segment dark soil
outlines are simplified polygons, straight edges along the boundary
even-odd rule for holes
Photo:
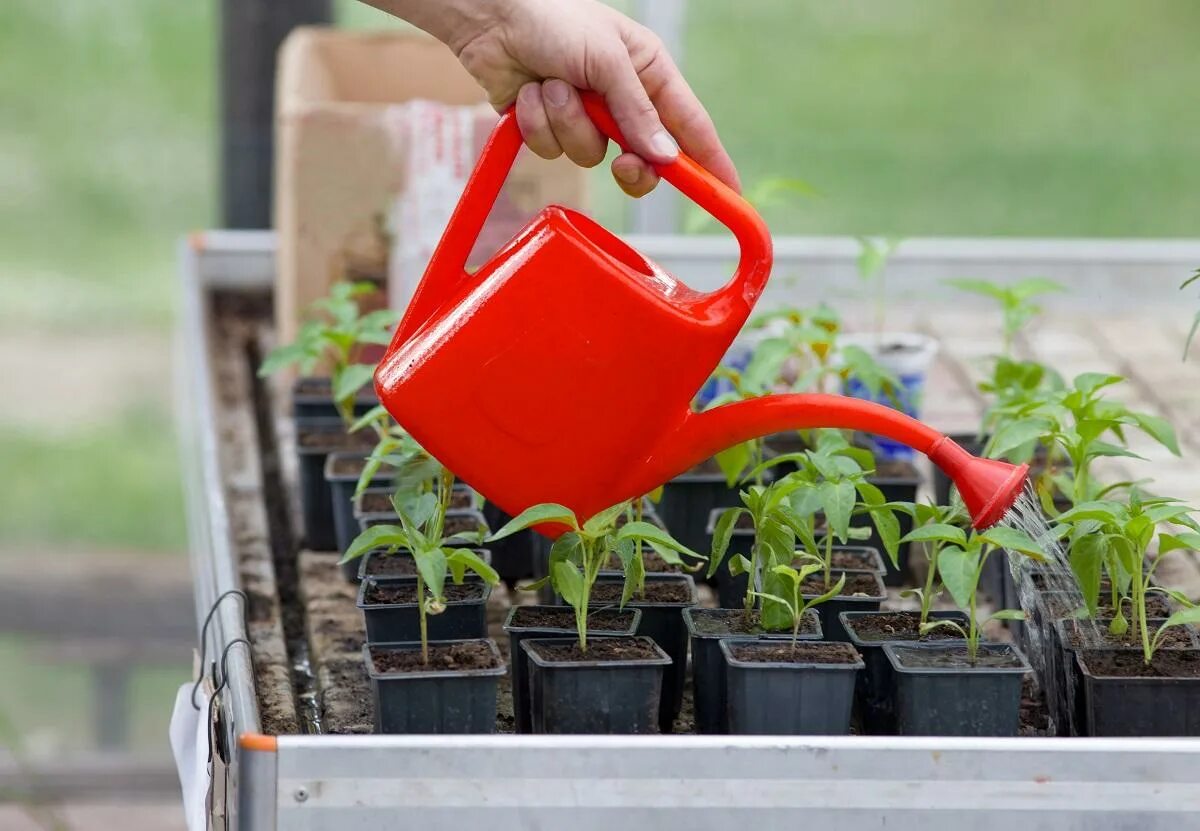
[[[420,648],[397,650],[371,647],[371,656],[377,671],[383,673],[409,673],[490,669],[500,666],[499,658],[486,643],[477,641],[445,645],[429,644],[429,663],[423,663]]]
[[[367,562],[366,576],[379,577],[412,576],[416,574],[416,568],[415,561],[412,556],[405,554],[381,555],[373,554]]]
[[[1019,734],[1023,736],[1044,736],[1049,735],[1050,726],[1049,715],[1044,696],[1034,682],[1031,674],[1026,674],[1022,680],[1022,693],[1019,718],[1020,722]]]
[[[512,627],[524,628],[575,630],[574,610],[569,607],[550,609],[542,607],[519,607],[512,620]],[[589,632],[623,632],[628,630],[633,620],[633,610],[620,611],[612,609],[605,609],[589,613]]]
[[[366,603],[379,605],[415,604],[417,600],[417,587],[415,581],[398,584],[388,583],[371,584],[365,594]],[[478,600],[484,598],[484,585],[479,582],[465,582],[461,584],[447,583],[444,589],[444,596],[447,602]]]
[[[333,461],[330,469],[332,474],[336,476],[356,477],[360,476],[365,466],[366,461],[366,457],[336,456]]]
[[[1111,634],[1108,629],[1111,619],[1104,618],[1091,622],[1068,619],[1064,627],[1071,648],[1078,648],[1082,646],[1097,647],[1141,648],[1140,633],[1131,625],[1125,634],[1120,636]],[[1160,643],[1160,648],[1177,649],[1192,648],[1193,644],[1188,630],[1183,627],[1172,627],[1166,630]],[[1149,619],[1147,622],[1152,635],[1164,619]]]
[[[321,450],[340,451],[361,450],[368,453],[374,446],[376,441],[374,435],[365,432],[349,433],[342,431],[309,429],[300,431],[297,436],[298,445],[302,448],[308,448]]]
[[[629,602],[635,605],[641,603],[674,604],[685,605],[694,603],[693,589],[686,581],[668,580],[647,580],[644,584],[644,594],[634,595]],[[593,587],[591,598],[595,603],[620,603],[623,590],[623,582],[597,582]]]
[[[856,570],[876,570],[880,565],[880,558],[871,551],[836,551],[832,551],[831,564],[833,569]]]
[[[691,613],[694,628],[697,634],[717,636],[728,635],[747,635],[756,636],[767,633],[760,625],[759,611],[755,610],[749,613],[743,610],[729,609],[693,609]],[[809,612],[802,620],[799,635],[814,634],[819,626],[819,619],[814,612]],[[775,634],[787,634],[787,631]]]
[[[905,612],[886,612],[853,618],[850,624],[855,634],[863,641],[876,642],[915,641],[924,642],[959,639],[961,635],[949,628],[939,627],[922,636],[919,632],[920,613],[916,612]]]
[[[1084,605],[1081,596],[1046,593],[1041,597],[1049,616],[1053,619],[1073,617],[1076,610]],[[1166,597],[1160,594],[1150,594],[1145,597],[1146,611],[1149,619],[1160,618],[1167,618],[1170,614],[1170,607]],[[1112,609],[1109,595],[1101,595],[1098,606],[1102,617],[1111,617]]]
[[[741,644],[731,647],[731,653],[737,660],[756,663],[793,663],[852,664],[860,660],[858,653],[848,644],[805,641],[798,641],[793,644],[780,641],[761,641],[753,644]]]
[[[1161,650],[1156,652],[1149,665],[1145,664],[1142,652],[1138,650],[1085,651],[1081,655],[1082,661],[1093,675],[1099,676],[1133,678],[1200,678],[1200,650]]]
[[[846,573],[846,581],[839,596],[845,597],[852,596],[858,596],[874,598],[886,597],[886,593],[881,591],[878,580],[874,574],[854,573]],[[809,576],[802,584],[801,591],[802,595],[809,597],[822,594],[830,588],[825,585],[823,575],[818,573]],[[840,575],[835,571],[831,576],[831,585],[836,583]]]
[[[972,667],[1004,669],[1019,668],[1021,664],[1020,659],[1012,652],[993,652],[981,649],[974,664],[970,663],[967,647],[965,645],[934,651],[916,649],[900,649],[896,651],[904,667],[917,669],[932,668],[967,669]]]
[[[645,571],[652,574],[663,573],[681,573],[681,567],[666,562],[658,553],[652,550],[643,550],[642,559]],[[622,571],[622,565],[620,559],[615,554],[610,556],[605,568],[610,571]]]
[[[601,639],[590,641],[586,652],[580,649],[579,644],[575,641],[559,644],[538,644],[535,648],[537,654],[545,660],[553,662],[574,662],[589,661],[615,662],[657,660],[660,656],[651,641],[634,638],[624,637]]]
[[[245,593],[246,597],[245,606],[245,615],[248,623],[262,623],[272,620],[275,614],[274,599],[253,589],[246,588]]]

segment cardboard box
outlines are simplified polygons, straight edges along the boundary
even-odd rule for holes
[[[276,315],[280,343],[291,341],[309,303],[327,294],[330,285],[342,279],[389,279],[389,261],[396,273],[392,293],[397,304],[410,294],[439,235],[495,118],[482,90],[443,44],[418,32],[353,32],[307,26],[292,32],[280,50],[276,104],[275,224],[278,236]],[[586,210],[587,174],[564,158],[547,162],[524,150],[514,167],[475,255],[484,258],[546,204],[556,203]],[[447,144],[446,135],[460,136]]]

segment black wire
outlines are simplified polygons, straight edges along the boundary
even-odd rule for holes
[[[245,617],[247,598],[243,591],[236,589],[231,589],[224,592],[215,599],[206,616],[201,629],[200,638],[201,647],[200,654],[200,674],[192,689],[190,698],[193,708],[198,712],[201,708],[194,698],[205,675],[205,665],[207,646],[207,630],[222,601],[229,596],[235,595],[241,598],[243,605],[243,618]],[[234,640],[230,645],[238,641]]]
[[[213,747],[211,739],[211,731],[214,718],[214,708],[218,700],[219,693],[226,688],[228,679],[227,662],[229,652],[232,647],[239,644],[246,645],[253,670],[253,646],[247,638],[240,637],[229,642],[223,649],[219,663],[221,676],[218,684],[214,689],[208,705],[208,720],[205,726],[206,733],[209,737],[207,762],[211,765],[213,758]]]

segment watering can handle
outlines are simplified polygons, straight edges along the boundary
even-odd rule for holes
[[[523,143],[513,107],[504,112],[485,145],[425,273],[396,331],[393,344],[402,343],[426,320],[466,274],[466,263]],[[765,222],[745,199],[681,151],[675,162],[652,165],[659,175],[732,231],[740,248],[739,264],[728,284],[708,295],[713,312],[725,318],[733,329],[740,328],[764,287],[773,262],[772,243]],[[591,91],[580,91],[586,111],[600,131],[626,151],[629,146],[600,95]]]

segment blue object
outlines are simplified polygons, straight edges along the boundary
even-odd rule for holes
[[[854,378],[849,378],[844,386],[844,394],[852,397],[875,402],[899,410],[912,417],[918,418],[926,376],[925,372],[900,375],[901,389],[892,391],[890,397],[884,390],[874,395],[862,382]],[[872,448],[878,459],[890,461],[911,461],[915,455],[915,451],[909,447],[886,437],[871,435]]]
[[[729,380],[724,378],[711,377],[701,388],[697,394],[695,400],[696,409],[703,410],[716,398],[733,390],[733,385]],[[746,370],[753,355],[753,346],[748,343],[735,341],[722,360],[721,365],[742,372]]]

